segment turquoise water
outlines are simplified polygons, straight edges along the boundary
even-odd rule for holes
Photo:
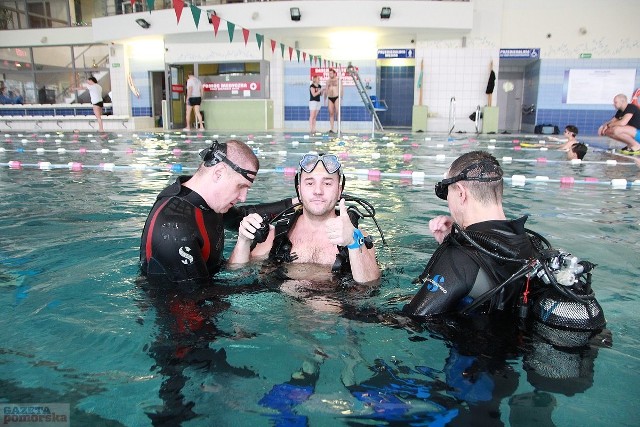
[[[260,275],[258,267],[220,273],[218,284],[220,294],[193,312],[187,300],[178,302],[195,333],[180,333],[163,297],[147,289],[136,273],[140,232],[156,194],[180,173],[191,173],[212,134],[110,134],[105,138],[95,135],[10,133],[0,137],[0,300],[4,327],[0,331],[0,398],[4,403],[69,402],[72,425],[151,425],[163,413],[168,425],[202,426],[277,425],[444,425],[471,425],[469,418],[482,425],[636,425],[640,329],[637,312],[640,236],[640,170],[631,159],[606,152],[607,141],[595,139],[584,164],[566,163],[563,153],[520,145],[517,141],[538,142],[534,136],[392,135],[372,139],[366,135],[308,138],[301,134],[237,134],[240,139],[249,140],[261,159],[262,170],[249,195],[249,202],[275,200],[293,195],[293,177],[289,172],[304,151],[314,150],[339,153],[348,172],[346,191],[372,201],[388,245],[376,240],[383,277],[380,287],[359,292],[333,288],[312,292],[293,283],[294,291]],[[435,197],[432,187],[456,156],[471,149],[489,149],[502,161],[507,176],[526,175],[524,186],[509,178],[505,187],[505,209],[509,217],[529,214],[528,226],[546,236],[553,245],[599,265],[594,272],[594,289],[606,315],[610,336],[577,351],[563,351],[526,335],[515,341],[501,338],[508,326],[479,331],[452,321],[417,324],[397,314],[419,287],[410,282],[419,275],[438,244],[426,232],[428,219],[446,212],[446,204]],[[377,238],[373,222],[364,219],[362,226]],[[611,185],[610,179],[626,179],[628,184],[620,189]],[[228,232],[225,253],[230,254],[235,235]],[[380,178],[369,179],[368,170],[382,171]],[[20,162],[21,169],[9,167],[9,162]]]

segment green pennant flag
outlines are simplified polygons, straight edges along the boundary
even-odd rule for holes
[[[155,7],[155,0],[146,0],[146,3],[148,11],[151,13],[151,11],[153,11]]]
[[[194,21],[196,27],[197,29],[199,24],[201,13],[201,9],[193,5],[190,5],[190,7]]]
[[[256,39],[258,47],[258,49],[261,49],[262,44],[264,39],[264,35],[256,33]]]
[[[233,40],[235,28],[235,24],[231,22],[227,21],[227,24],[229,36],[229,41],[232,42]]]
[[[296,49],[297,58],[297,62],[300,62],[300,50],[298,49]]]
[[[283,59],[284,58],[285,46],[283,43],[280,43],[281,51]]]

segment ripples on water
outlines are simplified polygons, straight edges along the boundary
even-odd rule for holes
[[[377,181],[348,177],[346,191],[373,202],[388,245],[382,248],[374,223],[365,219],[361,225],[375,237],[383,276],[380,288],[354,293],[336,286],[335,292],[309,294],[301,282],[286,288],[260,278],[259,267],[221,273],[218,283],[223,296],[209,298],[203,306],[192,306],[190,301],[146,293],[136,275],[140,232],[155,195],[176,177],[164,171],[16,170],[0,169],[0,295],[5,325],[0,334],[0,397],[6,402],[70,402],[73,425],[149,425],[154,414],[165,414],[188,425],[265,425],[306,421],[311,425],[382,425],[453,421],[468,426],[470,416],[485,423],[497,414],[505,425],[536,425],[534,415],[551,417],[556,425],[634,425],[637,415],[626,393],[637,388],[638,318],[636,314],[640,216],[637,188],[616,191],[605,185],[576,185],[564,188],[557,183],[529,183],[523,187],[505,186],[505,209],[508,217],[529,214],[528,226],[546,236],[554,245],[598,264],[593,285],[607,316],[614,347],[594,346],[584,353],[567,353],[525,337],[513,343],[500,337],[504,330],[475,332],[454,322],[419,326],[397,313],[419,287],[410,281],[419,275],[438,244],[427,233],[429,218],[447,212],[447,205],[433,194],[434,177],[414,183],[392,177]],[[412,140],[382,141],[365,145],[361,139],[324,140],[322,148],[303,141],[296,147],[286,135],[277,135],[275,144],[257,139],[263,169],[295,165],[299,154],[311,149],[351,153],[343,159],[347,168],[379,169],[384,171],[423,170],[427,175],[442,176],[450,162],[462,151],[486,147],[486,141],[445,143],[441,149],[415,138],[422,146],[411,147]],[[76,160],[88,164],[99,162],[197,165],[196,154],[175,155],[173,148],[196,152],[205,142],[147,136],[142,142],[129,142],[130,134],[117,141],[86,143],[122,151],[114,154],[60,155],[48,152],[43,158],[57,164]],[[638,179],[638,172],[625,166],[512,163],[504,165],[506,174],[539,175]],[[250,193],[250,202],[293,196],[293,179],[278,173],[261,173]],[[169,312],[180,311],[197,332],[188,334]],[[446,163],[420,157],[442,152],[447,155]],[[42,156],[24,153],[23,163],[41,161]],[[540,154],[523,151],[512,157],[535,158]],[[229,232],[225,253],[229,254],[235,237]],[[0,163],[15,158],[13,153],[3,153]],[[403,162],[402,153],[412,153],[417,157]],[[608,154],[592,152],[593,159],[605,159]],[[286,157],[270,155],[278,150],[288,150]],[[141,153],[123,154],[131,146]],[[577,380],[558,381],[561,374]]]

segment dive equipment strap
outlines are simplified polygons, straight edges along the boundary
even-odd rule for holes
[[[363,233],[358,229],[360,228],[355,228],[353,232],[353,238],[354,242],[347,246],[348,249],[357,249],[361,247],[365,242],[364,241],[364,237]]]

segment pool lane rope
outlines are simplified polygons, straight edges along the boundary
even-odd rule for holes
[[[71,171],[93,170],[112,171],[162,171],[174,173],[178,173],[197,170],[197,167],[188,167],[178,163],[156,166],[141,164],[117,165],[113,163],[104,163],[88,165],[77,162],[69,162],[65,164],[54,164],[44,161],[33,163],[23,163],[15,160],[4,163],[0,163],[0,167],[7,167],[13,170],[30,169],[48,170],[61,169],[67,169]],[[558,179],[553,179],[547,176],[537,176],[533,178],[529,178],[524,175],[514,175],[504,178],[506,182],[510,182],[512,186],[523,186],[527,183],[559,183],[563,187],[569,187],[575,184],[608,185],[616,189],[624,189],[630,186],[640,186],[640,179],[632,181],[622,178],[613,179],[606,181],[593,177],[578,179],[571,177],[562,177]],[[377,181],[383,178],[398,178],[420,184],[427,178],[438,181],[443,178],[443,174],[426,174],[420,171],[403,170],[399,172],[385,172],[373,169],[344,169],[345,175],[355,176],[359,178],[365,178],[372,181]],[[272,169],[260,169],[259,173],[270,173],[283,174],[287,176],[295,176],[298,168],[292,167],[277,167]]]
[[[170,153],[175,156],[179,157],[184,154],[198,154],[201,150],[183,150],[179,148],[174,148],[170,151],[151,148],[140,150],[129,148],[125,150],[112,150],[108,148],[96,149],[89,149],[82,147],[76,150],[72,150],[61,147],[54,149],[46,149],[41,147],[31,150],[20,147],[13,150],[7,150],[3,147],[0,147],[0,155],[8,152],[25,153],[34,153],[41,155],[48,153],[69,154],[69,153],[86,154],[125,154],[129,155],[140,154],[151,156],[165,155]],[[586,164],[600,164],[612,166],[620,165],[629,166],[635,165],[635,162],[620,162],[614,159],[609,159],[602,161],[595,161],[575,159],[571,160],[561,160],[549,159],[545,157],[539,157],[535,159],[515,159],[510,156],[502,156],[502,163],[514,163],[561,164],[568,163],[573,165]],[[428,155],[415,155],[410,153],[398,154],[385,154],[378,152],[374,152],[369,154],[370,159],[390,158],[388,159],[401,159],[407,163],[415,159],[421,159],[434,160],[437,162],[444,162],[448,159],[454,160],[457,156],[448,156],[444,154]],[[290,153],[286,150],[270,151],[261,150],[259,147],[254,147],[255,154],[261,156],[272,156],[285,157]],[[346,159],[350,157],[350,153],[346,151],[337,153],[342,159]],[[364,158],[364,154],[355,154],[360,158]],[[614,151],[612,154],[621,156]],[[293,153],[292,154],[299,155],[299,153]],[[624,157],[629,156],[620,155]]]

